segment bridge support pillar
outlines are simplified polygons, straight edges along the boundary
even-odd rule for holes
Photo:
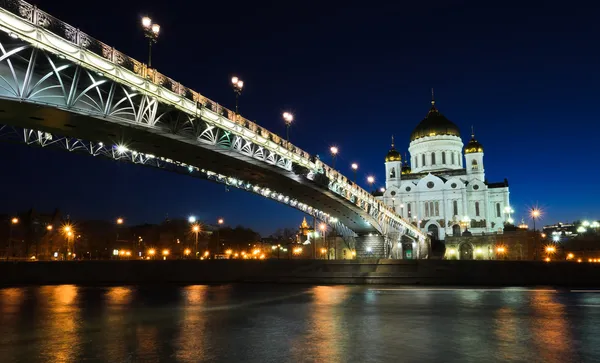
[[[366,235],[362,236],[355,237],[356,248],[357,258],[387,258],[385,249],[385,237],[381,235]]]

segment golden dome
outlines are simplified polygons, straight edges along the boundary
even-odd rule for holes
[[[464,151],[465,154],[476,153],[483,153],[483,146],[474,138],[474,134],[472,134],[472,137],[468,144],[465,146]]]
[[[424,137],[440,135],[450,135],[460,137],[460,132],[458,127],[439,112],[435,106],[435,100],[430,101],[432,105],[427,115],[417,126],[411,134],[411,142]]]
[[[388,152],[385,158],[385,162],[401,161],[401,156],[394,146],[394,138],[392,135],[392,141],[391,148]]]

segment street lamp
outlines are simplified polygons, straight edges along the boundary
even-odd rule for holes
[[[188,222],[193,224],[193,222],[194,224],[197,220],[195,216],[189,216],[188,218]]]
[[[9,258],[9,256],[12,252],[12,236],[13,226],[19,223],[19,219],[17,217],[13,217],[12,219],[11,217],[9,228],[9,234],[7,246],[6,256],[6,260],[10,259]]]
[[[541,211],[537,208],[533,207],[530,211],[530,217],[531,217],[533,221],[534,239],[534,260],[537,260],[537,240],[536,225],[536,220],[537,218],[538,220],[541,215]]]
[[[326,232],[327,231],[327,227],[325,223],[321,223],[319,226],[320,229],[323,235],[323,245],[325,245],[327,243]],[[327,245],[327,252],[329,249],[329,245]],[[327,258],[329,259],[329,254],[327,254]],[[322,249],[323,251],[323,248]]]
[[[284,112],[283,114],[283,118],[286,126],[286,139],[288,146],[289,144],[289,128],[293,120],[293,116],[292,114],[288,112]]]
[[[244,82],[237,77],[235,76],[231,78],[232,87],[236,95],[235,112],[237,116],[239,113],[239,106],[238,108],[239,101],[239,97],[241,94],[243,88]]]
[[[337,153],[338,155],[339,150],[336,146],[332,146],[331,148],[330,146],[330,151],[332,158],[332,168],[335,169],[335,164]]]
[[[124,223],[124,219],[122,218],[118,218],[116,221],[116,222],[118,225],[122,225]]]
[[[220,238],[220,229],[223,224],[224,224],[224,220],[223,218],[219,218],[217,221],[218,225],[217,234],[217,246],[216,253],[219,254],[220,248],[220,243],[221,245]]]
[[[353,163],[352,162],[351,167],[354,173],[354,182],[356,185],[357,172],[358,168],[358,164],[357,163]]]
[[[148,40],[149,44],[148,67],[151,68],[152,64],[151,65],[151,60],[152,44],[157,42],[160,30],[160,26],[157,24],[153,24],[151,18],[147,17],[142,17],[142,25],[144,30],[145,36]]]
[[[369,185],[370,189],[372,189],[373,183],[375,182],[375,178],[372,176],[368,176],[367,179],[367,181]]]
[[[71,225],[68,224],[63,227],[63,233],[65,236],[67,243],[67,251],[65,252],[70,253],[71,251],[72,237],[74,236],[73,229]],[[74,251],[74,247],[73,245],[73,249]]]
[[[199,225],[198,224],[194,224],[192,227],[192,230],[195,234],[195,252],[198,252],[198,235],[201,229]]]

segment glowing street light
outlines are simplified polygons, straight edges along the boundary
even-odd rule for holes
[[[244,82],[240,79],[235,76],[231,78],[231,81],[232,85],[235,95],[236,93],[236,97],[235,112],[237,116],[239,113],[239,106],[238,108],[239,102],[239,97],[241,94],[244,84]]]
[[[191,223],[195,223],[197,220],[195,216],[189,216],[188,218],[188,222]]]
[[[370,189],[372,189],[372,187],[375,181],[375,178],[372,176],[368,176],[367,179],[367,181],[369,185]]]
[[[569,260],[573,259],[574,258],[574,254],[572,253],[568,253],[567,258]]]
[[[171,253],[170,252],[168,249],[164,249],[162,252],[163,256],[167,256]]]
[[[546,252],[546,253],[551,254],[555,252],[556,252],[556,248],[553,246],[548,246],[545,248]]]
[[[145,37],[149,40],[149,44],[148,67],[151,68],[152,64],[151,62],[152,44],[157,42],[158,37],[160,32],[160,25],[156,24],[153,24],[151,18],[147,17],[142,17],[142,26],[144,30]]]
[[[48,231],[52,231],[53,230],[53,226],[51,225],[47,225],[46,228]]]
[[[537,219],[539,219],[541,215],[541,213],[540,209],[536,208],[532,208],[530,212],[530,217],[532,218],[534,227],[534,233],[536,230],[536,226],[535,228],[536,220]]]
[[[536,230],[536,220],[540,218],[541,214],[542,214],[540,209],[536,207],[532,207],[530,211],[530,216],[533,222],[534,240],[534,260],[536,260],[538,251],[537,244],[537,239],[538,241]]]
[[[199,233],[201,230],[200,226],[198,224],[194,224],[192,227],[192,231],[195,235],[195,250],[197,253],[198,249],[198,237]]]
[[[11,220],[11,224],[17,224],[19,223],[19,219],[15,217],[14,216]]]
[[[351,166],[352,169],[354,174],[354,183],[356,184],[357,175],[358,165],[357,163],[352,163]]]
[[[284,112],[283,114],[283,118],[286,126],[286,137],[287,143],[289,146],[289,128],[294,118],[292,114],[288,112]]]
[[[339,151],[338,147],[334,146],[332,146],[331,148],[330,146],[330,151],[332,158],[332,168],[335,169],[335,165],[336,157]]]
[[[122,218],[117,218],[116,222],[118,225],[122,225],[124,223],[124,219]]]
[[[152,248],[148,250],[148,255],[153,256],[156,254],[156,250],[153,248]]]
[[[184,251],[184,255],[187,256],[189,256],[191,254],[191,250],[188,248],[187,247]]]

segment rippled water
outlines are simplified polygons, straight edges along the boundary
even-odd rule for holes
[[[387,287],[264,285],[133,287],[81,287],[65,285],[0,289],[0,362],[213,362],[483,362],[498,361],[587,362],[600,361],[600,294],[565,291],[512,289],[396,289]]]

